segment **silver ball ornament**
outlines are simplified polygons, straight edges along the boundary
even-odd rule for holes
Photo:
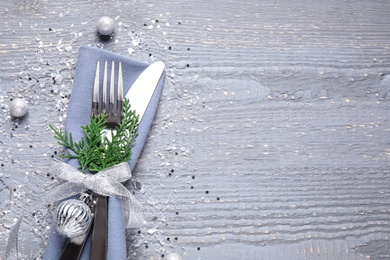
[[[92,213],[90,209],[87,204],[80,200],[73,199],[69,199],[61,203],[57,208],[55,212],[56,226],[58,233],[69,238],[75,238],[81,236],[87,232],[92,221]]]
[[[170,253],[166,256],[166,260],[182,260],[182,258],[179,254],[175,253]]]
[[[109,36],[113,34],[115,30],[115,24],[113,19],[109,17],[105,16],[102,16],[97,22],[96,27],[99,34],[103,36]]]
[[[21,98],[15,98],[11,103],[10,110],[11,116],[14,117],[22,117],[27,113],[28,107],[27,102],[25,99]]]

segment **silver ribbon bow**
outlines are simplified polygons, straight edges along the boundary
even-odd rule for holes
[[[50,172],[57,174],[58,178],[67,182],[57,186],[45,194],[38,200],[33,202],[32,206],[26,211],[31,214],[43,208],[49,204],[57,201],[62,200],[81,193],[87,190],[90,190],[100,195],[107,196],[116,196],[122,198],[125,223],[127,228],[138,228],[142,226],[144,221],[142,205],[140,203],[122,183],[128,180],[132,177],[131,171],[129,165],[125,163],[118,164],[95,174],[82,173],[75,168],[61,161],[54,161],[50,168]],[[18,220],[12,229],[8,239],[5,255],[5,259],[13,260],[18,258],[18,252],[17,248],[18,238],[18,234],[23,215]]]

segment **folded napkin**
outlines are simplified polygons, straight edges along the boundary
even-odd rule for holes
[[[124,88],[125,95],[133,83],[148,65],[144,63],[138,62],[113,53],[96,48],[83,46],[80,47],[73,87],[67,114],[65,129],[67,132],[71,132],[75,141],[80,140],[83,135],[81,127],[89,123],[91,110],[93,86],[97,61],[113,61],[122,63]],[[121,199],[114,197],[109,197],[108,202],[108,231],[107,260],[125,260],[127,257],[125,226]],[[159,101],[165,77],[165,71],[160,79],[146,111],[138,127],[138,135],[132,149],[132,155],[128,166],[133,170],[140,155],[145,142],[155,114]],[[67,238],[60,236],[53,225],[49,237],[48,245],[44,255],[44,260],[51,260],[59,258],[66,242]],[[83,260],[89,259],[91,243],[91,235],[88,239],[81,258]],[[79,165],[77,160],[73,159],[65,162],[77,168]]]

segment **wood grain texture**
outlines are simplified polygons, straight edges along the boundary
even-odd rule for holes
[[[163,259],[171,252],[176,252],[189,259],[389,259],[390,209],[389,131],[390,49],[390,3],[384,0],[312,1],[188,1],[139,1],[14,0],[0,3],[0,62],[1,140],[0,144],[1,184],[0,250],[5,244],[4,239],[13,221],[35,197],[56,184],[46,169],[53,157],[57,157],[60,150],[47,126],[64,122],[79,45],[96,46],[147,62],[162,60],[167,64],[167,79],[157,115],[146,145],[133,175],[143,188],[134,195],[144,203],[147,223],[143,229],[128,231],[128,259]],[[20,240],[22,250],[28,258],[34,258],[44,247],[51,214],[44,212],[26,218]],[[94,28],[97,19],[104,14],[111,16],[117,23],[115,38],[107,42],[99,41]],[[10,120],[8,102],[19,94],[29,99],[29,116],[20,121]]]

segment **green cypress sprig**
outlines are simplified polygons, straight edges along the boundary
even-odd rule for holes
[[[137,135],[139,117],[134,110],[131,110],[131,106],[129,100],[125,99],[123,103],[123,109],[124,113],[122,121],[119,126],[112,130],[106,135],[106,128],[105,119],[108,115],[104,114],[94,117],[91,116],[89,124],[81,127],[84,135],[78,143],[73,140],[72,134],[57,128],[50,126],[54,133],[59,145],[63,146],[68,149],[61,158],[77,159],[80,164],[80,170],[84,172],[88,171],[93,172],[97,172],[110,167],[116,164],[129,161],[131,157],[132,146]]]

